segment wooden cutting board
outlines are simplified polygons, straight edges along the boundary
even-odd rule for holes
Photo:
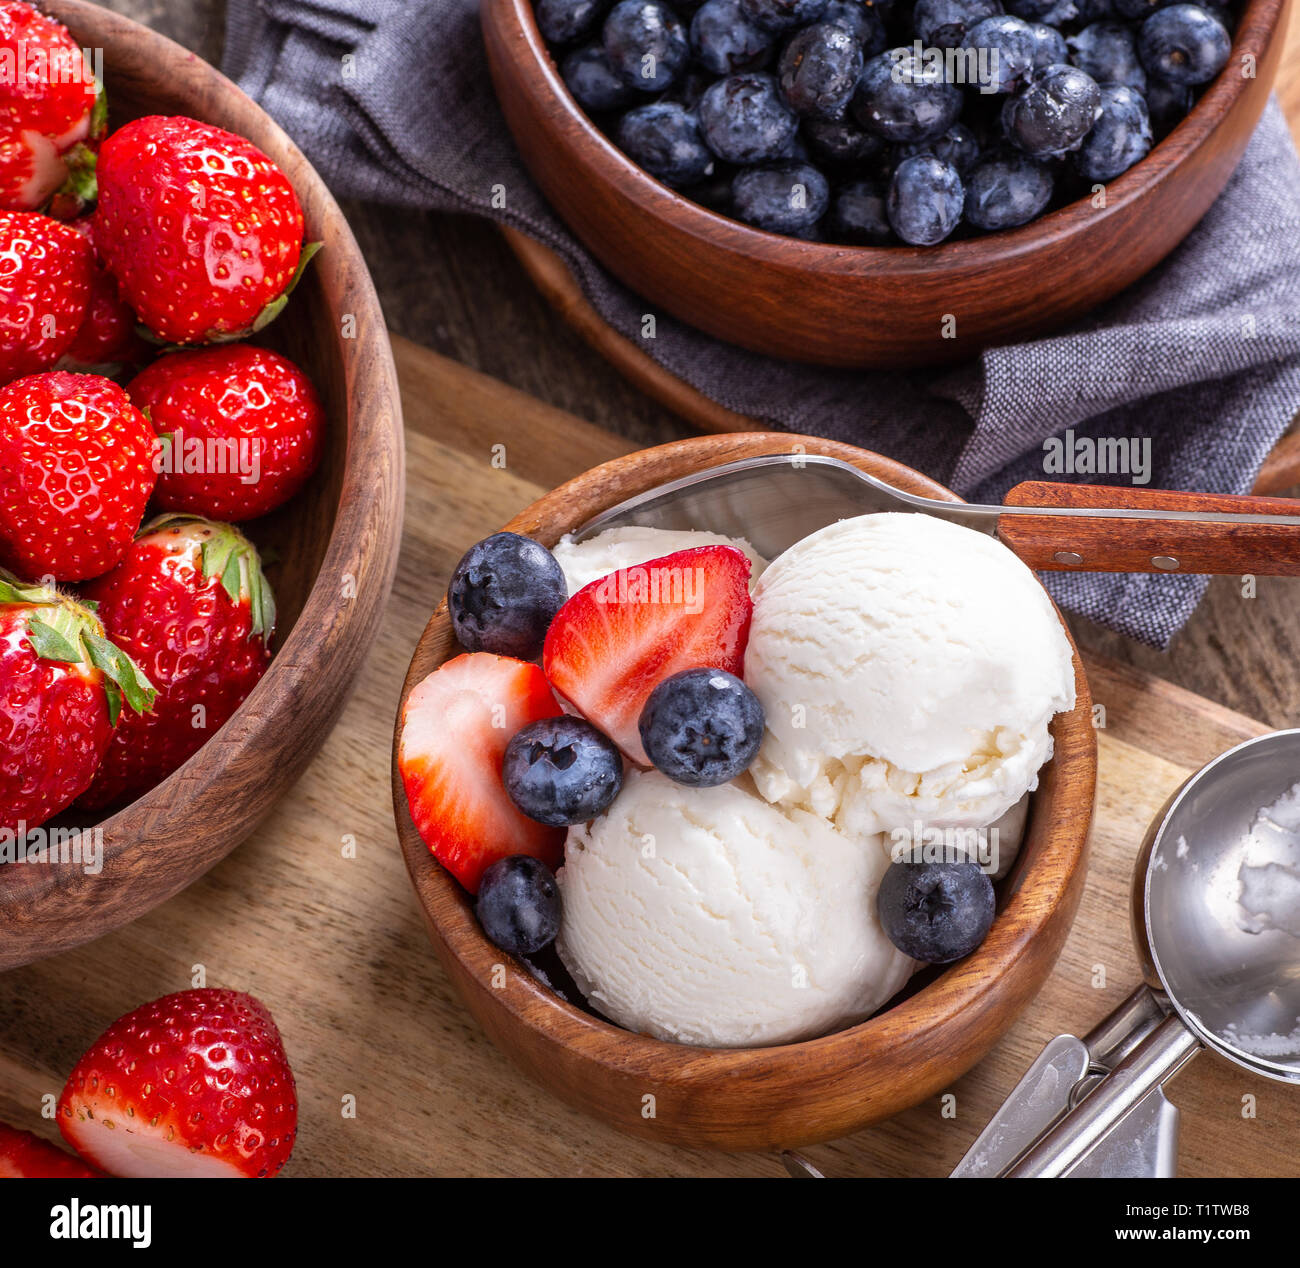
[[[54,1122],[42,1118],[82,1050],[108,1023],[140,1002],[196,983],[249,990],[268,1003],[281,1028],[298,1081],[301,1135],[287,1175],[783,1175],[776,1157],[680,1151],[624,1137],[560,1104],[530,1084],[492,1048],[454,998],[426,940],[398,850],[389,794],[389,746],[399,687],[412,649],[461,552],[542,492],[586,468],[627,451],[628,442],[403,340],[396,341],[408,435],[408,496],[402,560],[384,626],[341,721],[307,774],[250,840],[184,893],[125,929],[81,949],[0,976],[0,1119],[55,1137]],[[1125,996],[1139,979],[1126,916],[1130,869],[1144,827],[1167,795],[1195,766],[1264,728],[1249,719],[1156,679],[1095,662],[1088,667],[1094,696],[1106,711],[1089,883],[1073,934],[1047,987],[988,1058],[953,1087],[956,1116],[946,1117],[937,1098],[879,1127],[805,1152],[828,1176],[943,1175],[949,1171],[1046,1039],[1062,1031],[1084,1032]],[[1193,1063],[1171,1087],[1184,1116],[1181,1169],[1184,1175],[1300,1175],[1299,1094],[1206,1056]]]

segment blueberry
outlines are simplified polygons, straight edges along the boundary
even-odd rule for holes
[[[690,41],[697,60],[707,70],[717,75],[728,75],[747,70],[760,68],[767,63],[773,51],[775,36],[757,25],[744,14],[737,0],[708,0],[696,13],[690,25]]]
[[[1068,40],[1071,51],[1070,60],[1099,84],[1123,84],[1143,93],[1147,83],[1147,77],[1138,56],[1134,31],[1126,24],[1108,21],[1090,24]]]
[[[1051,200],[1054,184],[1051,170],[1045,163],[1013,150],[982,157],[965,179],[964,217],[969,223],[982,230],[995,231],[1025,224],[1039,215]]]
[[[713,155],[704,143],[695,114],[678,103],[662,101],[635,108],[622,116],[615,131],[615,141],[634,162],[671,187],[685,187],[698,183],[712,172],[714,165]]]
[[[912,245],[935,246],[950,235],[961,219],[964,196],[963,182],[955,167],[933,156],[924,154],[905,159],[895,169],[888,192],[886,207],[890,223],[898,237]]]
[[[616,109],[629,104],[635,97],[634,92],[614,70],[602,45],[593,44],[571,52],[564,60],[561,67],[562,78],[577,101],[587,110],[598,113]]]
[[[1055,65],[1045,69],[1020,93],[1009,98],[1003,106],[1002,123],[1008,138],[1024,152],[1040,158],[1058,155],[1076,148],[1093,125],[1100,110],[1100,91],[1095,81],[1080,69],[1066,65]]]
[[[1076,0],[1078,11],[1077,20],[1080,25],[1086,25],[1099,21],[1110,19],[1117,16],[1114,0]]]
[[[829,0],[740,0],[741,6],[746,15],[766,29],[777,33],[789,31],[819,20],[827,6]]]
[[[1041,70],[1051,65],[1068,61],[1069,52],[1065,37],[1054,27],[1041,23],[1030,23],[1030,29],[1035,42],[1034,69]]]
[[[970,128],[958,121],[941,135],[928,141],[912,143],[898,148],[899,159],[922,154],[930,154],[951,165],[963,176],[979,157],[981,148],[978,140]]]
[[[595,31],[607,5],[607,0],[536,0],[536,18],[540,32],[548,42],[562,44],[570,43]]]
[[[760,228],[801,237],[809,236],[829,205],[829,185],[824,175],[810,164],[795,161],[741,171],[734,179],[732,189],[733,208],[738,217]]]
[[[894,237],[886,210],[887,185],[883,181],[867,181],[851,182],[836,193],[825,223],[827,237],[830,241],[852,245],[883,246],[893,241]]]
[[[1003,13],[1000,0],[917,0],[913,13],[913,23],[916,36],[926,47],[951,48],[960,47],[963,39],[970,28],[983,19]]]
[[[862,72],[864,61],[862,47],[844,27],[830,23],[820,23],[804,28],[791,37],[782,51],[778,67],[779,84],[786,101],[799,115],[831,120],[842,118]]]
[[[821,20],[841,26],[857,40],[865,56],[872,56],[886,49],[889,41],[884,19],[878,7],[866,4],[861,0],[830,0]]]
[[[1176,4],[1153,13],[1141,26],[1138,41],[1139,55],[1148,73],[1179,85],[1195,85],[1205,83],[1214,78],[1226,64],[1231,48],[1231,39],[1224,25],[1216,18],[1197,6],[1189,4]]]
[[[1008,12],[1029,22],[1045,24],[1052,27],[1059,27],[1074,20],[1078,13],[1076,0],[1007,0],[1006,7]]]
[[[1102,114],[1073,158],[1074,166],[1086,180],[1103,182],[1117,177],[1148,154],[1154,142],[1146,102],[1138,92],[1127,86],[1115,84],[1101,86]]]
[[[674,674],[657,685],[648,698],[638,721],[641,740],[652,763],[673,781],[695,787],[710,787],[724,783],[746,770],[757,753],[764,729],[764,712],[756,696],[737,677],[720,669],[696,668]],[[760,176],[760,172],[744,173],[740,176]]]
[[[716,155],[725,161],[741,165],[758,163],[784,157],[795,138],[799,119],[781,97],[774,76],[761,72],[751,72],[719,80],[706,91],[698,106],[698,117],[705,142]]]
[[[559,564],[547,549],[529,537],[503,531],[472,545],[456,566],[448,587],[448,607],[453,629],[460,644],[470,652],[483,651],[530,660],[540,654],[545,636],[553,617],[568,597],[566,580]]]
[[[1141,21],[1159,9],[1166,7],[1175,0],[1113,0],[1114,8],[1117,16],[1132,21]]]
[[[1195,91],[1190,85],[1173,84],[1156,76],[1150,76],[1148,82],[1145,97],[1154,134],[1158,138],[1165,136],[1189,113],[1194,101]]]
[[[946,964],[970,954],[982,943],[992,924],[995,912],[995,897],[991,881],[974,861],[924,863],[894,862],[886,871],[877,894],[877,911],[883,931],[900,951],[914,959],[933,964]]]
[[[803,123],[803,132],[812,156],[828,166],[841,168],[862,168],[873,164],[884,156],[887,147],[879,137],[857,126],[852,120],[847,118],[834,121],[810,119]]]
[[[549,826],[564,826],[589,820],[607,809],[622,787],[623,765],[618,746],[589,722],[576,716],[563,715],[532,722],[511,737],[502,762],[501,779],[512,802],[527,816]]]
[[[549,945],[559,932],[561,917],[560,894],[554,875],[544,863],[528,855],[514,855],[500,859],[485,870],[481,880],[476,903],[476,913],[486,936],[500,949],[516,955],[534,954]]]
[[[912,48],[897,48],[868,59],[851,102],[853,117],[866,129],[888,141],[898,144],[922,141],[941,135],[956,121],[961,111],[963,99],[961,89],[945,80],[942,67],[918,57]]]
[[[627,84],[641,92],[659,92],[669,87],[686,65],[689,55],[689,44],[685,28],[672,10],[655,0],[621,0],[611,11],[603,26],[603,42],[612,66]]]
[[[1037,44],[1031,25],[1020,18],[1008,15],[999,15],[983,19],[972,26],[963,39],[962,48],[974,50],[987,50],[988,66],[991,76],[986,81],[981,66],[981,91],[1003,94],[1018,90],[1033,70]]]

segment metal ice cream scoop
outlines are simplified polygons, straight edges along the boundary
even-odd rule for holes
[[[906,493],[840,459],[805,453],[772,453],[712,467],[646,491],[592,518],[574,534],[578,541],[610,528],[628,525],[703,530],[747,538],[759,553],[771,559],[805,536],[837,520],[873,512],[909,511],[926,513],[997,536],[1034,569],[1092,572],[1179,572],[1300,576],[1300,503],[1296,500],[1028,481],[1011,489],[1003,506],[954,503]]]
[[[1147,981],[1083,1039],[1064,1034],[1051,1041],[953,1172],[953,1176],[1171,1176],[1176,1166],[1178,1110],[1163,1094],[1163,1085],[1203,1048],[1268,1078],[1300,1084],[1300,838],[1300,797],[1292,802],[1293,823],[1277,823],[1267,815],[1300,784],[1300,730],[1286,730],[1252,739],[1222,754],[1189,779],[1167,802],[1147,832],[1135,871],[1133,893],[1135,938]]]

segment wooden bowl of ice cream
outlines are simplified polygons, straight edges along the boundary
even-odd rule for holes
[[[431,855],[411,819],[396,762],[400,725],[395,736],[393,785],[396,821],[405,861],[438,958],[464,1001],[494,1042],[529,1076],[565,1101],[620,1129],[678,1146],[750,1150],[795,1146],[845,1135],[915,1105],[955,1081],[987,1052],[1043,985],[1064,943],[1081,894],[1096,775],[1096,747],[1087,681],[1072,641],[1075,707],[1057,714],[1050,727],[1055,749],[1032,798],[1024,841],[1011,873],[998,883],[998,915],[977,951],[943,970],[925,969],[870,1019],[820,1037],[760,1047],[703,1047],[631,1032],[561,997],[521,962],[488,942],[476,918],[473,899]],[[706,467],[803,445],[807,452],[844,459],[906,491],[955,501],[955,494],[909,468],[854,446],[788,434],[747,433],[694,438],[635,453],[588,471],[521,511],[506,527],[550,545],[598,513],[638,493]],[[459,652],[444,603],[433,615],[416,649],[401,698],[428,674]]]

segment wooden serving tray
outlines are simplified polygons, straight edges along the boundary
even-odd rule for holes
[[[783,1175],[775,1156],[682,1151],[627,1137],[578,1114],[533,1086],[493,1049],[451,991],[424,933],[396,841],[389,787],[391,726],[407,661],[456,561],[469,543],[499,526],[543,490],[631,448],[628,442],[403,340],[395,340],[407,422],[408,482],[404,551],[383,627],[340,722],[309,770],[246,844],[183,893],[123,930],[81,949],[0,976],[0,1119],[55,1137],[54,1123],[41,1117],[42,1097],[55,1096],[81,1051],[111,1020],[147,999],[190,986],[201,971],[208,985],[247,989],[265,1000],[280,1025],[299,1084],[301,1133],[286,1175]],[[1062,1031],[1084,1032],[1119,1002],[1139,980],[1127,917],[1130,872],[1142,831],[1169,792],[1198,764],[1265,728],[1247,718],[1151,677],[1092,661],[1089,672],[1094,697],[1105,710],[1090,876],[1075,929],[1047,986],[988,1058],[952,1087],[954,1117],[937,1097],[879,1127],[805,1151],[828,1176],[943,1175],[951,1169],[1046,1039]],[[1193,1063],[1170,1087],[1183,1112],[1182,1175],[1300,1175],[1300,1123],[1294,1091],[1207,1056]],[[1254,1097],[1254,1118],[1242,1117],[1246,1097]]]

